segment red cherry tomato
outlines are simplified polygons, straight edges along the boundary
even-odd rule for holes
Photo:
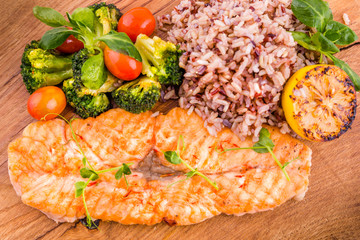
[[[123,32],[127,34],[133,42],[135,42],[138,35],[142,33],[148,36],[150,36],[153,32],[156,26],[156,22],[154,17],[151,12],[146,8],[142,7],[138,7],[130,10],[123,15],[120,19],[118,25],[118,32]]]
[[[33,93],[31,95],[28,100],[27,104],[27,108],[30,115],[34,118],[38,120],[42,120],[45,115],[49,113],[54,113],[59,114],[65,109],[66,105],[66,98],[64,92],[60,88],[53,86],[49,86],[40,88]],[[49,114],[51,115],[46,116],[46,120],[50,120],[58,116],[54,114]]]
[[[140,74],[142,70],[142,62],[138,61],[135,59],[129,56],[115,51],[110,49],[107,45],[104,50],[104,56],[105,64],[107,68],[113,75],[122,80],[129,81],[137,78]]]
[[[56,49],[64,53],[70,53],[68,54],[74,53],[84,48],[84,44],[79,40],[77,39],[72,35],[70,35],[64,42],[63,44],[56,48]]]

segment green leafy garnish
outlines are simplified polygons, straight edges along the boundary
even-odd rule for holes
[[[292,32],[292,36],[297,43],[307,49],[312,51],[316,51],[320,53],[320,62],[321,64],[324,55],[333,61],[335,65],[342,69],[347,73],[354,84],[356,92],[360,90],[360,77],[344,62],[331,55],[340,51],[336,45],[346,45],[350,44],[358,39],[357,35],[348,26],[333,20],[332,12],[328,5],[328,3],[322,0],[292,0],[291,8],[296,18],[301,22],[310,27],[314,27],[319,32],[313,33],[315,34],[300,32]]]
[[[40,42],[40,46],[44,49],[53,49],[59,46],[71,35],[83,42],[85,47],[86,48],[93,52],[96,47],[99,46],[100,42],[103,42],[112,50],[126,54],[141,62],[142,59],[140,54],[129,37],[125,33],[112,30],[106,34],[99,36],[99,22],[93,10],[88,7],[75,9],[72,14],[66,13],[68,21],[58,12],[55,10],[50,8],[35,6],[33,9],[34,16],[42,22],[52,27],[57,27],[46,32],[43,36]],[[72,27],[72,30],[68,29],[62,26]]]
[[[324,36],[330,40],[335,44],[340,45],[346,45],[350,44],[358,39],[358,38],[354,31],[352,30],[347,26],[339,22],[332,20],[330,20],[327,24],[325,29]]]
[[[221,154],[228,151],[240,150],[251,149],[258,153],[270,153],[273,158],[279,167],[280,167],[288,181],[290,181],[290,176],[289,178],[288,174],[285,169],[291,162],[298,158],[298,157],[290,161],[283,164],[280,162],[274,153],[273,150],[275,146],[272,140],[271,140],[269,131],[265,128],[261,128],[259,135],[259,140],[252,146],[254,147],[235,148],[225,149],[221,152],[219,153]]]
[[[69,26],[71,26],[71,24],[65,20],[65,19],[60,13],[55,10],[51,8],[36,6],[33,8],[33,12],[34,16],[42,22],[52,27]]]
[[[109,33],[103,36],[98,38],[98,40],[105,42],[106,45],[113,50],[117,51],[118,52],[124,52],[124,51],[131,57],[132,57],[141,62],[142,60],[140,53],[138,51],[131,40],[126,33],[122,32],[117,32],[113,30],[112,29]]]
[[[332,12],[327,2],[322,0],[293,0],[291,6],[293,13],[299,21],[310,27],[315,27],[318,31],[323,32],[325,28],[328,21],[333,19]]]
[[[177,145],[177,151],[169,151],[163,152],[165,159],[172,164],[177,165],[181,163],[185,165],[190,171],[186,173],[185,174],[186,178],[175,182],[168,185],[168,187],[169,187],[175,184],[186,180],[196,175],[197,175],[203,178],[209,183],[217,190],[219,189],[215,181],[210,180],[207,176],[197,170],[197,168],[193,168],[183,160],[179,155],[185,151],[185,147],[184,140],[182,135],[180,135]],[[180,150],[180,141],[182,141],[183,147],[181,153]]]

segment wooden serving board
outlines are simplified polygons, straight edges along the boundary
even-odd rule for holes
[[[99,231],[90,231],[78,223],[65,223],[57,224],[39,211],[23,204],[15,192],[8,177],[7,152],[8,143],[20,135],[26,125],[34,121],[27,112],[26,103],[29,96],[24,86],[20,73],[20,61],[25,44],[34,39],[39,39],[48,27],[38,21],[32,14],[32,8],[36,5],[53,7],[62,13],[71,12],[77,7],[90,5],[95,1],[65,0],[42,1],[26,0],[8,1],[2,0],[0,11],[0,62],[1,66],[0,81],[0,214],[0,239],[142,239],[360,239],[360,117],[358,116],[349,131],[339,139],[326,143],[316,143],[306,142],[313,150],[313,156],[309,190],[303,201],[298,202],[291,200],[271,211],[247,215],[240,217],[221,215],[192,226],[169,226],[163,223],[152,226],[135,225],[127,226],[112,222],[102,222]],[[342,22],[342,13],[347,13],[351,20],[351,27],[360,37],[360,20],[359,11],[360,5],[357,0],[329,0],[335,19]],[[170,13],[172,9],[179,1],[157,0],[119,0],[110,2],[115,4],[124,12],[134,7],[141,6],[147,7],[156,15]],[[336,55],[348,63],[360,75],[360,45],[356,44],[343,50]],[[156,106],[156,110],[165,112],[177,105],[175,101]],[[69,107],[65,112],[68,118],[73,115]],[[155,34],[164,38],[165,34],[157,30]]]

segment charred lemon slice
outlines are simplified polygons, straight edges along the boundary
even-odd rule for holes
[[[282,105],[286,119],[291,128],[299,135],[304,138],[313,141],[329,141],[338,137],[349,129],[355,117],[356,111],[356,92],[353,83],[345,72],[337,66],[331,65],[313,65],[302,68],[293,75],[286,84],[282,96]]]

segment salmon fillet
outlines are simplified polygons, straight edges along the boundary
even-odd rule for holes
[[[308,186],[311,161],[311,149],[288,135],[281,134],[277,128],[267,127],[275,145],[274,152],[282,164],[297,157],[286,169],[291,179],[290,183],[269,153],[259,154],[252,150],[239,150],[220,154],[220,149],[239,147],[248,147],[254,145],[250,138],[242,141],[229,129],[224,129],[215,136],[211,136],[207,131],[201,118],[194,113],[188,115],[184,109],[175,108],[166,115],[152,116],[151,112],[135,115],[120,109],[112,109],[96,118],[89,118],[85,120],[74,120],[72,124],[80,145],[91,164],[98,170],[119,166],[123,163],[133,162],[131,175],[127,176],[129,188],[123,179],[116,180],[113,171],[101,174],[99,179],[89,185],[85,192],[86,202],[91,216],[96,219],[119,222],[125,224],[146,224],[150,225],[165,221],[171,224],[186,225],[200,222],[221,213],[239,215],[272,209],[292,198],[304,196]],[[45,122],[37,122],[27,126],[21,137],[11,142],[8,148],[9,173],[12,184],[24,203],[40,210],[55,221],[70,222],[86,217],[82,198],[75,198],[75,182],[84,180],[78,172],[82,167],[82,154],[72,138],[69,126],[62,120],[56,119]],[[175,150],[180,134],[184,137],[185,152],[181,155],[185,162],[204,173],[220,187],[218,191],[198,175],[169,187],[168,185],[178,180],[185,179],[184,173],[188,171],[183,164],[175,165],[168,163],[161,151]]]

